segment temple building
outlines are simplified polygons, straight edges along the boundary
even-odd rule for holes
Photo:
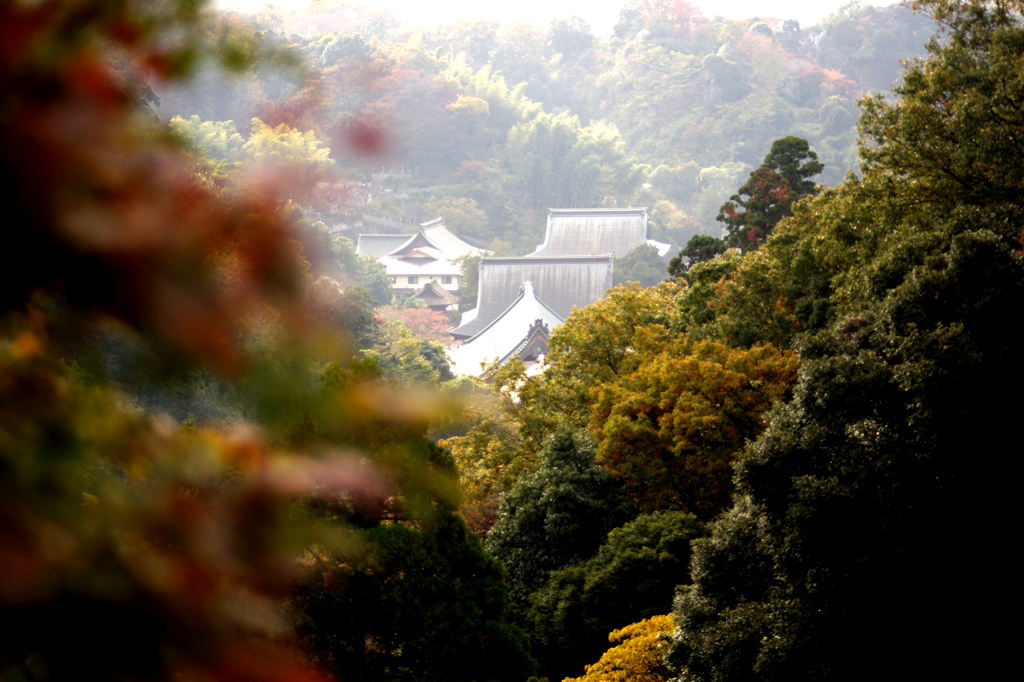
[[[357,254],[361,256],[369,256],[378,259],[388,255],[392,251],[396,250],[410,240],[413,235],[409,234],[360,234],[357,239],[356,246]]]
[[[446,291],[456,295],[460,289],[462,276],[459,260],[465,257],[482,256],[489,252],[465,242],[447,229],[441,217],[421,224],[416,233],[411,235],[381,234],[363,234],[358,236],[356,251],[360,256],[373,256],[383,264],[390,281],[392,296],[403,297],[422,289],[424,285],[434,282]]]
[[[553,327],[566,318],[574,307],[583,307],[599,299],[612,285],[612,254],[595,256],[570,256],[486,257],[481,259],[477,307],[463,314],[460,325],[449,332],[455,337],[465,339],[467,344],[483,330],[505,314],[520,294],[524,282],[530,282],[533,295],[560,318]],[[513,346],[527,332],[525,328],[511,340]],[[497,356],[502,358],[511,346]]]
[[[455,375],[480,375],[486,366],[496,361],[502,365],[514,355],[519,356],[527,365],[528,372],[532,367],[541,366],[548,349],[547,340],[550,330],[562,323],[564,319],[537,297],[532,284],[528,281],[522,283],[516,296],[502,313],[493,319],[462,345],[449,351]]]
[[[458,297],[454,293],[447,291],[436,281],[430,281],[412,294],[406,300],[406,304],[421,305],[437,311],[455,310],[458,303]]]
[[[534,371],[542,368],[549,334],[566,319],[574,308],[582,308],[600,299],[611,286],[614,259],[645,245],[655,248],[662,258],[669,252],[670,245],[647,239],[649,214],[645,208],[586,208],[582,209],[549,209],[544,241],[529,255],[521,257],[483,257],[480,262],[477,307],[463,313],[460,324],[449,333],[462,344],[449,350],[456,374],[480,375],[485,367],[495,362],[501,364],[518,355]]]
[[[484,366],[494,362],[502,363],[518,355],[531,367],[539,369],[546,354],[548,334],[565,320],[574,308],[581,308],[599,300],[612,285],[613,261],[644,245],[653,246],[663,257],[671,246],[647,238],[648,214],[646,208],[586,208],[582,209],[549,209],[544,241],[529,255],[515,258],[489,257],[481,258],[477,307],[462,314],[460,324],[449,332],[463,344],[449,351],[456,374],[480,375]]]

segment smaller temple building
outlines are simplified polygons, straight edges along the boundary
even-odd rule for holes
[[[530,281],[521,283],[518,294],[505,310],[469,338],[460,346],[448,351],[455,375],[480,375],[488,365],[496,361],[502,365],[517,354],[527,365],[527,370],[541,366],[548,351],[547,341],[550,331],[562,323],[565,319],[541,301],[537,296]]]
[[[428,284],[435,283],[449,293],[457,294],[462,285],[461,258],[485,255],[489,253],[464,241],[448,230],[441,217],[421,224],[416,234],[360,234],[357,241],[357,253],[362,256],[372,256],[383,264],[390,281],[392,295],[401,298],[413,294]]]

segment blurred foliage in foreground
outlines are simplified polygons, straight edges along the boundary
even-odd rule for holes
[[[440,581],[473,557],[486,569],[459,580],[486,593],[469,613],[437,623],[447,637],[488,629],[462,663],[472,669],[481,659],[503,662],[495,680],[530,670],[517,632],[504,624],[504,587],[500,571],[449,511],[458,499],[450,456],[423,439],[432,411],[427,401],[384,380],[373,359],[352,360],[352,350],[373,319],[343,313],[360,307],[327,284],[315,287],[300,244],[308,235],[283,212],[289,184],[268,170],[226,186],[208,182],[177,138],[160,127],[145,105],[153,97],[147,83],[183,77],[203,55],[216,54],[235,66],[248,64],[258,44],[196,10],[198,3],[78,1],[0,4],[0,191],[7,215],[7,253],[22,265],[3,268],[0,305],[0,678],[9,679],[317,680],[336,672],[360,680],[360,669],[344,670],[301,651],[292,623],[309,623],[297,586],[322,584],[331,575],[387,577],[365,605],[370,612],[416,596],[422,586],[406,585],[405,564],[416,556],[391,557],[388,546],[419,546]],[[384,660],[406,661],[413,647],[377,631],[348,641]],[[443,534],[463,538],[460,556],[435,555],[430,543]],[[454,609],[459,591],[434,585],[435,607]],[[428,651],[443,633],[417,627],[416,644]],[[209,404],[231,405],[218,421],[205,420]],[[182,424],[169,412],[196,414]]]

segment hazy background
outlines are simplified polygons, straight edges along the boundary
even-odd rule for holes
[[[421,0],[378,0],[370,3],[353,3],[389,10],[399,18],[413,23],[444,23],[462,19],[480,18],[504,23],[521,22],[545,24],[556,18],[579,16],[587,20],[595,32],[601,34],[610,32],[626,0],[607,0],[600,2],[589,0],[521,0],[512,3],[482,2],[475,0],[450,0],[428,3]],[[690,4],[697,6],[709,18],[720,16],[735,19],[758,17],[769,17],[798,20],[803,27],[813,25],[845,5],[852,4],[849,0],[774,0],[767,2],[756,0],[696,0]],[[301,8],[311,4],[310,0],[276,0],[272,2],[257,0],[215,0],[213,4],[217,7],[247,10],[267,5],[283,8]],[[875,0],[857,4],[883,6],[894,4],[895,0]]]

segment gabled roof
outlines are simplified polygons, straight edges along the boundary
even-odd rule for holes
[[[443,306],[452,305],[458,302],[458,298],[442,288],[442,286],[432,279],[409,297],[412,299],[416,299],[429,306]]]
[[[564,320],[575,307],[583,307],[601,298],[612,285],[612,255],[607,254],[600,256],[520,257],[516,258],[488,257],[481,259],[476,317],[465,322],[449,333],[464,338],[474,336],[500,316],[516,298],[523,282],[531,282],[537,297]]]
[[[417,246],[412,248],[403,248],[401,255],[389,256],[387,257],[406,261],[415,261],[422,262],[434,260],[447,260],[444,253],[440,250],[431,246]]]
[[[357,254],[361,256],[370,256],[376,258],[381,258],[402,245],[408,241],[412,235],[406,234],[360,234],[357,239],[356,250]]]
[[[420,224],[420,229],[403,243],[386,254],[392,257],[401,257],[412,251],[426,247],[435,249],[441,253],[449,260],[455,260],[467,256],[481,256],[487,252],[464,241],[449,231],[445,226],[442,217]]]
[[[449,351],[455,375],[481,375],[482,365],[498,359],[505,359],[526,340],[531,336],[532,329],[538,320],[550,330],[562,323],[564,319],[538,298],[532,284],[527,281],[522,283],[509,305],[487,325],[460,346]]]
[[[624,208],[596,209],[549,209],[545,239],[530,256],[591,255],[611,253],[618,258],[646,243],[648,216],[645,208]]]
[[[360,256],[371,256],[378,259],[393,258],[433,258],[453,261],[466,256],[481,256],[489,253],[464,241],[449,231],[445,226],[442,217],[420,224],[418,231],[412,234],[358,234],[356,250]]]
[[[531,326],[526,335],[513,349],[503,357],[499,359],[498,364],[502,365],[509,361],[513,356],[518,356],[526,362],[537,360],[539,356],[546,356],[549,351],[548,340],[550,336],[551,327],[542,320],[538,318]]]
[[[443,218],[438,218],[421,224],[421,229],[438,248],[448,253],[459,252],[464,256],[483,256],[492,253],[485,249],[479,248],[463,240],[448,230],[443,222]]]

